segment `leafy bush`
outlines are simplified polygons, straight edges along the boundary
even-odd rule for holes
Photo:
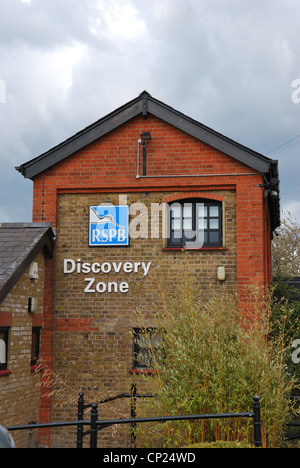
[[[157,330],[163,330],[163,346],[159,351],[153,350],[157,377],[154,390],[158,398],[151,400],[151,412],[155,415],[180,415],[247,412],[252,409],[253,395],[259,394],[262,407],[262,427],[264,447],[274,447],[278,446],[291,410],[289,397],[295,386],[294,380],[285,373],[283,341],[277,333],[275,342],[269,339],[271,323],[271,301],[259,293],[249,293],[249,300],[255,308],[255,312],[244,321],[238,314],[237,299],[234,294],[219,295],[211,289],[195,298],[195,289],[186,281],[185,285],[174,298],[163,294],[164,310],[157,311]],[[213,442],[217,440],[253,442],[253,421],[249,419],[226,419],[176,422],[153,425],[148,434],[148,446],[178,447],[197,442]],[[281,333],[285,333],[281,326]]]
[[[283,346],[286,351],[284,357],[284,366],[289,375],[294,375],[300,384],[300,364],[290,359],[293,352],[293,344],[295,341],[300,339],[300,290],[290,285],[288,278],[277,278],[276,280],[273,294],[274,298],[274,303],[272,313],[272,337],[273,341],[283,340]],[[282,328],[284,328],[284,334],[283,332]]]
[[[223,449],[224,448],[230,449],[235,448],[240,449],[244,449],[255,448],[245,442],[240,442],[234,441],[230,442],[222,441],[217,441],[215,442],[210,442],[198,443],[186,446],[185,449],[188,448],[200,449],[205,448],[212,449],[219,448]]]

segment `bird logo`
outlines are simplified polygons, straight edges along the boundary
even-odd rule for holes
[[[92,207],[91,208],[92,210],[95,215],[96,215],[97,219],[95,222],[97,222],[97,224],[105,224],[109,223],[112,224],[117,227],[121,228],[125,228],[125,226],[122,226],[120,225],[115,221],[113,216],[109,214],[105,214],[101,216],[98,214],[96,210]]]

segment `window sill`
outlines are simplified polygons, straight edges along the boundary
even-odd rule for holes
[[[176,247],[166,247],[161,249],[163,250],[161,251],[226,251],[229,249],[226,247],[210,247],[194,248]]]
[[[2,377],[10,375],[12,372],[13,371],[7,370],[1,370],[0,373],[0,377]]]
[[[129,374],[134,375],[153,375],[157,374],[157,370],[155,369],[131,369],[130,371],[129,369]]]

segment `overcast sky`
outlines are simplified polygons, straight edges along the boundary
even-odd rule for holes
[[[14,168],[46,151],[146,90],[154,97],[223,134],[279,162],[282,206],[300,220],[300,0],[0,0],[0,222],[31,221],[32,203],[32,182],[22,177]]]

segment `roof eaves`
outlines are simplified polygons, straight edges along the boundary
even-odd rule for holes
[[[33,223],[29,225],[29,223],[2,223],[0,225],[1,229],[20,228],[24,227],[29,228],[40,228],[44,227],[45,231],[37,236],[24,254],[24,257],[20,259],[20,262],[13,268],[9,277],[2,286],[0,290],[0,303],[2,302],[32,262],[35,259],[42,249],[46,248],[49,255],[52,259],[55,241],[55,236],[54,232],[48,223]]]
[[[137,98],[131,101],[102,118],[53,148],[37,157],[15,168],[18,171],[26,178],[31,179],[40,173],[78,151],[84,147],[98,139],[140,114],[145,114],[144,105],[143,107],[145,92]]]
[[[270,168],[270,159],[236,142],[191,118],[158,100],[153,98],[147,91],[143,91],[138,97],[117,109],[48,151],[16,168],[26,178],[33,178],[40,173],[56,164],[72,154],[105,135],[119,126],[140,114],[147,119],[148,112],[202,141],[262,173],[267,173]]]
[[[270,168],[270,159],[236,142],[208,127],[157,100],[153,99],[150,95],[148,105],[148,109],[149,113],[153,114],[172,125],[211,146],[236,159],[250,167],[262,173],[267,173]]]

